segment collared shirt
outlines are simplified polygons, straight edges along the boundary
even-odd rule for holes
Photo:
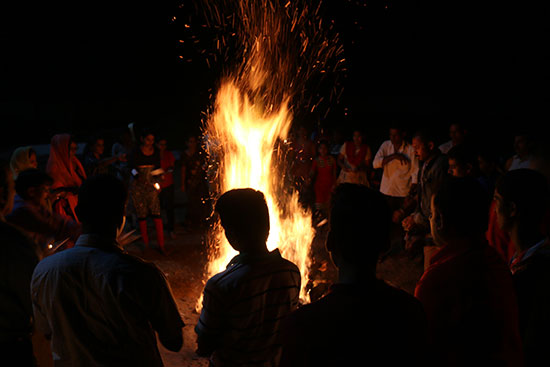
[[[167,282],[163,274],[155,265],[125,253],[109,241],[94,235],[81,235],[75,247],[47,257],[38,264],[32,277],[31,290],[34,313],[38,329],[51,337],[51,346],[55,366],[163,366],[157,346],[155,331],[167,339],[181,335],[181,329],[184,325]]]
[[[0,220],[0,338],[0,342],[14,341],[19,338],[30,338],[32,327],[32,310],[30,294],[30,284],[33,271],[39,260],[35,247],[31,240],[14,227]]]
[[[291,262],[282,258],[278,249],[264,255],[254,256],[243,254],[236,256],[229,264],[226,270],[212,277],[205,286],[202,312],[195,330],[198,335],[199,350],[205,349],[206,354],[212,351],[211,362],[213,366],[276,366],[280,357],[279,329],[281,320],[298,306],[301,279],[299,269]]]
[[[386,140],[380,147],[373,161],[374,169],[383,168],[383,173],[380,188],[380,192],[386,195],[394,197],[406,197],[409,193],[411,185],[417,183],[419,163],[412,145],[403,142],[400,148],[396,151],[394,146],[390,140]],[[399,153],[404,155],[409,161],[405,164],[397,159],[391,161],[384,166],[382,164],[384,158],[395,153]]]

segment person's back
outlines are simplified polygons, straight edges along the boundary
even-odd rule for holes
[[[283,353],[281,366],[339,366],[372,364],[389,366],[422,365],[426,354],[426,318],[420,302],[406,292],[397,289],[376,278],[375,271],[378,257],[389,245],[390,211],[383,194],[363,186],[352,184],[342,184],[337,187],[332,199],[330,222],[330,231],[327,238],[327,248],[339,272],[337,284],[333,285],[329,294],[317,301],[301,307],[283,322]]]
[[[263,193],[251,189],[235,189],[225,193],[217,200],[216,207],[229,244],[240,253],[230,261],[226,270],[210,278],[205,286],[202,311],[195,331],[197,335],[197,354],[210,357],[211,366],[278,366],[281,350],[279,337],[280,321],[298,306],[301,279],[299,269],[292,263],[282,258],[278,250],[268,251],[266,243],[269,232],[269,214]]]
[[[550,320],[549,316],[550,298],[550,293],[547,288],[550,283],[550,241],[547,240],[538,250],[515,271],[513,278],[518,300],[518,305],[520,312],[520,330],[524,346],[527,366],[534,366],[542,360],[548,360],[546,353],[546,347],[550,339]]]
[[[298,306],[300,287],[300,274],[298,268],[292,263],[282,258],[277,249],[270,253],[259,256],[240,255],[232,260],[227,270],[216,275],[209,280],[204,290],[209,296],[203,306],[203,311],[196,331],[200,333],[208,329],[224,326],[224,342],[213,354],[211,359],[214,365],[246,366],[251,365],[269,366],[274,365],[280,356],[280,346],[278,340],[279,321]],[[218,301],[223,299],[223,322],[215,313],[221,311]]]
[[[75,247],[45,258],[35,269],[31,285],[34,313],[38,329],[51,338],[52,355],[56,366],[128,366],[132,365],[163,366],[157,346],[156,331],[162,344],[171,350],[179,351],[182,341],[181,328],[183,324],[168,284],[161,271],[154,265],[123,252],[116,243],[116,230],[122,223],[126,193],[122,182],[111,176],[96,176],[83,183],[80,190],[77,211],[82,220],[84,234],[79,237]]]
[[[468,366],[474,364],[493,366],[523,366],[523,357],[518,326],[518,309],[511,276],[505,264],[495,250],[487,244],[484,234],[488,221],[488,196],[480,184],[473,178],[449,178],[432,199],[431,233],[439,249],[432,257],[429,266],[416,286],[415,295],[422,303],[426,312],[428,321],[428,331],[431,348],[430,356],[435,365],[456,366]]]
[[[162,365],[156,344],[156,337],[147,317],[152,317],[151,324],[156,324],[175,315],[164,314],[170,311],[170,307],[166,308],[162,305],[172,306],[172,302],[159,284],[166,281],[160,271],[153,265],[127,254],[96,237],[85,235],[80,238],[75,247],[46,258],[37,266],[33,279],[33,298],[37,310],[47,322],[46,328],[50,330],[52,338],[52,350],[56,366],[91,365],[127,365],[132,362],[137,365],[158,366]]]
[[[518,169],[507,172],[499,181],[495,190],[496,213],[497,221],[502,231],[509,235],[515,252],[510,261],[510,267],[517,295],[519,311],[519,325],[525,353],[525,366],[538,366],[543,361],[548,362],[546,348],[550,343],[550,292],[548,287],[550,280],[550,241],[543,228],[544,221],[548,212],[549,195],[548,180],[540,173],[530,169]]]
[[[32,325],[32,308],[30,294],[30,283],[33,270],[39,260],[36,249],[31,240],[16,228],[5,221],[5,215],[12,210],[15,193],[12,173],[6,162],[0,160],[0,308],[0,365],[35,366],[31,341]]]
[[[337,284],[332,286],[330,293],[318,301],[301,307],[285,321],[286,332],[282,337],[285,347],[282,366],[345,366],[366,364],[370,361],[375,365],[382,362],[387,366],[419,365],[424,359],[426,334],[424,313],[421,304],[410,295],[375,278],[356,284]]]
[[[501,364],[505,366],[514,366],[521,362],[521,352],[517,320],[518,310],[512,281],[508,269],[496,251],[484,243],[470,248],[456,251],[452,249],[442,249],[432,257],[430,265],[417,285],[415,295],[422,303],[427,313],[429,332],[431,343],[431,356],[433,360],[448,366],[466,366],[476,363],[491,366]]]

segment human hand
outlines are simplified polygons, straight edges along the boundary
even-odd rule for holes
[[[414,217],[413,215],[409,215],[409,216],[404,219],[403,218],[402,225],[403,229],[408,232],[409,231],[414,227],[415,223]]]
[[[403,218],[404,212],[404,210],[402,209],[397,209],[399,210],[395,210],[392,214],[392,222],[397,224],[401,222]]]
[[[405,154],[399,153],[395,153],[395,159],[396,159],[400,161],[402,165],[408,164],[410,162],[409,158],[404,155]]]

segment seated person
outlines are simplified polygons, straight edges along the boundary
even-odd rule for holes
[[[25,232],[45,254],[49,251],[48,245],[55,241],[61,241],[67,238],[74,243],[78,237],[81,230],[80,224],[68,218],[52,212],[49,207],[49,200],[50,188],[53,181],[50,176],[43,172],[35,169],[30,169],[21,172],[18,176],[15,185],[17,194],[15,198],[14,209],[6,218],[9,222]]]

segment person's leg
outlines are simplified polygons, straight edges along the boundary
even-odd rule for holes
[[[172,185],[162,191],[166,191],[165,198],[166,221],[166,228],[170,235],[172,236],[175,226],[175,214],[174,209],[175,211],[174,194],[174,186]]]
[[[145,247],[148,247],[149,243],[149,240],[147,230],[147,218],[138,218],[138,222],[141,235],[143,241],[145,245]]]
[[[154,216],[153,219],[155,226],[157,238],[157,242],[161,252],[163,253],[165,252],[164,233],[162,218],[158,216]]]

